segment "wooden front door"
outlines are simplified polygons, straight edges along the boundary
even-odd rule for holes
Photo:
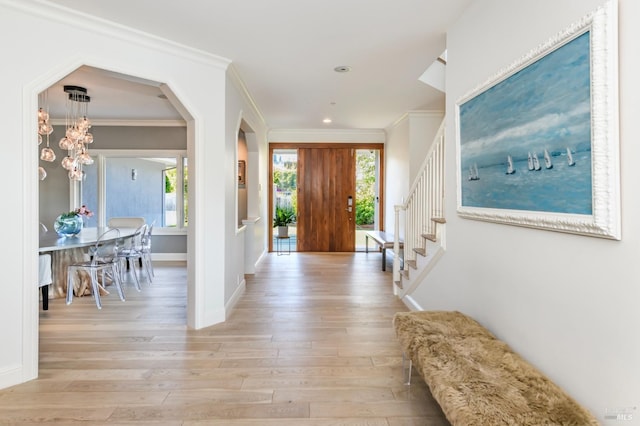
[[[355,250],[355,150],[351,148],[319,148],[306,147],[298,149],[298,196],[297,251],[332,252],[350,252]]]

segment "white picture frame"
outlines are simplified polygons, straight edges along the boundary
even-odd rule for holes
[[[617,3],[611,0],[536,48],[456,101],[457,193],[457,213],[462,218],[621,240],[619,161]],[[536,141],[541,158],[544,149],[552,153],[547,155],[549,169],[541,172],[531,166],[532,148]],[[567,82],[576,82],[574,72],[589,80],[581,88],[567,87]],[[586,50],[589,56],[579,65],[569,61],[579,54],[581,49]],[[580,167],[571,167],[572,153],[581,153],[583,161]],[[578,140],[580,134],[582,146],[575,151],[567,145]],[[557,188],[543,197],[538,188]],[[575,114],[563,124],[563,114]],[[551,106],[562,109],[551,114]],[[561,76],[561,70],[567,70],[569,75]],[[522,96],[527,91],[536,96]],[[575,93],[577,103],[571,102]]]

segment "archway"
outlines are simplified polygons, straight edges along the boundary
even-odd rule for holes
[[[188,110],[173,92],[168,85],[151,81],[130,75],[117,73],[103,68],[95,68],[89,67],[99,73],[106,73],[113,79],[121,79],[131,88],[133,84],[142,87],[152,86],[164,96],[183,120],[183,126],[187,127],[185,149],[189,159],[189,153],[193,153],[195,144],[194,119]],[[25,379],[37,376],[39,351],[38,350],[38,329],[39,317],[37,293],[32,292],[25,292],[25,309],[23,317],[28,326],[24,328],[23,339],[24,359],[28,361],[24,363]],[[37,115],[38,108],[33,106],[40,93],[73,77],[78,70],[88,69],[85,65],[70,64],[63,70],[58,70],[45,75],[30,85],[24,96],[29,100],[25,104],[25,115]],[[189,277],[187,281],[187,288],[188,300],[193,302],[187,304],[187,317],[191,325],[195,323],[195,309],[196,301],[195,280]],[[32,180],[32,185],[36,190],[32,192],[32,205],[37,206],[37,201],[40,195],[40,190]],[[35,209],[29,216],[32,222],[32,228],[37,229],[39,209]],[[186,258],[188,263],[193,263],[193,257],[189,251],[190,244],[186,244],[187,248]],[[26,245],[26,249],[37,253],[37,247]],[[82,84],[96,88],[84,77]],[[59,124],[62,119],[52,115],[52,121]],[[58,146],[57,140],[52,140],[52,145]],[[191,221],[192,230],[196,225],[195,221]],[[189,238],[190,230],[184,238]],[[188,270],[193,272],[193,264]],[[99,119],[93,123],[100,123]],[[157,124],[159,120],[152,121]]]

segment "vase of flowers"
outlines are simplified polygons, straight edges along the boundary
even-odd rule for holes
[[[77,235],[83,229],[83,217],[90,217],[94,214],[84,205],[82,207],[60,215],[54,220],[54,229],[59,236],[66,237],[72,237]]]

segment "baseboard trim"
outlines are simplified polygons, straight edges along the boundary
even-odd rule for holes
[[[241,297],[245,292],[246,288],[246,281],[244,278],[240,283],[231,297],[225,306],[225,312],[226,316],[230,314],[233,310],[239,301]]]
[[[187,253],[152,253],[151,256],[152,257],[152,261],[187,261]]]
[[[422,311],[423,309],[409,294],[401,299],[404,304],[412,311]]]
[[[37,377],[24,377],[24,369],[22,365],[18,365],[14,364],[0,370],[0,389],[4,389],[36,378]]]

